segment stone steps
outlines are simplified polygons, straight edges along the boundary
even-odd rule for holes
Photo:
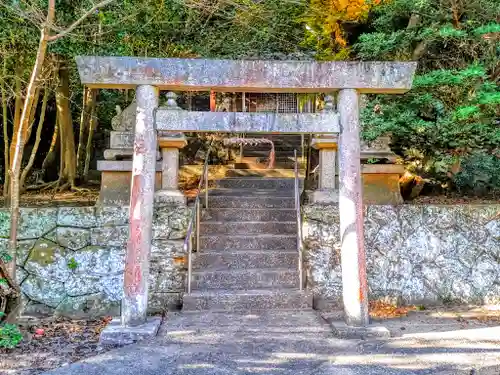
[[[218,235],[200,236],[200,250],[238,250],[242,251],[247,250],[286,250],[295,249],[297,245],[297,239],[296,234],[290,235],[267,234],[265,235]]]
[[[215,222],[226,221],[237,222],[250,221],[254,222],[259,221],[271,222],[288,221],[286,222],[296,221],[296,213],[295,209],[285,208],[276,208],[270,209],[266,208],[252,209],[230,208],[210,208],[206,209],[203,209],[201,217],[203,222],[208,221],[217,221]]]
[[[312,303],[312,294],[293,289],[257,289],[253,290],[197,290],[188,295],[185,295],[183,301],[183,310],[190,311],[209,310],[213,312],[224,311],[243,312],[258,311],[276,309],[292,309],[296,310],[307,309],[311,309]]]
[[[237,199],[227,199],[232,197],[227,195],[213,196],[210,192],[209,199],[209,204],[210,208],[227,208],[250,209],[267,209],[274,208],[293,209],[295,205],[295,202],[292,196],[285,197],[261,196],[257,195],[253,196],[238,196]]]
[[[298,255],[297,250],[253,250],[237,251],[227,250],[207,250],[196,254],[193,263],[193,270],[198,271],[203,270],[208,271],[240,269],[258,269],[281,268],[298,269]]]
[[[201,271],[193,272],[192,285],[193,288],[202,290],[217,289],[242,289],[247,290],[265,288],[291,288],[298,287],[298,283],[299,277],[297,269],[286,269],[277,268],[273,269],[251,269],[206,271]]]
[[[216,186],[220,188],[247,189],[265,189],[284,190],[288,189],[293,191],[295,182],[293,178],[272,178],[250,177],[239,177],[235,178],[227,178],[216,180]],[[302,178],[301,183],[302,185]]]
[[[244,188],[215,188],[209,190],[209,201],[213,197],[217,197],[222,196],[224,200],[227,197],[249,197],[256,198],[260,197],[273,198],[294,198],[294,193],[293,189],[284,189],[276,190],[278,189]]]
[[[217,222],[205,221],[200,224],[200,235],[230,235],[271,234],[275,233],[284,234],[296,234],[296,222],[273,222],[275,221],[265,222],[260,221],[258,222]]]
[[[312,307],[312,296],[299,290],[299,275],[298,264],[296,211],[294,207],[294,178],[272,178],[266,173],[281,173],[277,171],[261,170],[256,173],[249,171],[234,171],[234,175],[244,175],[250,172],[255,176],[231,177],[217,181],[217,188],[209,190],[208,209],[203,209],[200,226],[200,250],[194,255],[192,265],[191,293],[184,296],[184,311],[208,310],[213,311],[246,311],[276,309],[307,309]]]
[[[294,178],[294,169],[233,169],[227,171],[226,174],[227,177],[260,177],[281,178]]]

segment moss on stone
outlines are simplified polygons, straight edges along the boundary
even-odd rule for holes
[[[36,241],[28,258],[28,261],[35,263],[41,266],[46,266],[52,264],[56,261],[56,254],[62,252],[62,248],[57,244],[48,240],[42,238]]]

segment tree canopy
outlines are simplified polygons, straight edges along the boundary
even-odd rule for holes
[[[71,118],[77,130],[84,106],[82,89],[74,65],[74,56],[83,54],[170,57],[255,58],[269,59],[368,60],[417,60],[419,64],[413,90],[403,96],[370,95],[363,117],[365,138],[372,139],[382,134],[391,133],[393,137],[393,148],[405,161],[410,169],[448,187],[466,191],[480,186],[486,190],[499,187],[498,178],[490,171],[499,168],[500,138],[499,107],[500,3],[496,0],[358,0],[354,1],[338,0],[122,0],[97,10],[64,37],[50,43],[48,50],[50,57],[44,67],[45,72],[42,76],[50,93],[54,93],[59,78],[53,75],[58,66],[68,66]],[[17,115],[15,102],[22,99],[38,43],[40,26],[49,0],[5,0],[0,6],[0,42],[2,98],[2,124],[5,128],[4,137],[9,141]],[[94,4],[89,0],[56,1],[57,13],[53,33],[59,32],[83,15]],[[96,113],[102,127],[108,126],[117,104],[124,105],[132,98],[120,92],[101,90]],[[48,97],[46,123],[55,120],[55,94]],[[49,134],[43,137],[41,149],[48,149],[51,139]],[[53,124],[44,125],[42,134],[52,133]],[[42,95],[37,105],[36,118],[40,117]]]

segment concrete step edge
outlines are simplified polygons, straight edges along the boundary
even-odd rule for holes
[[[197,270],[192,272],[193,275],[200,275],[217,273],[218,274],[243,274],[251,272],[264,272],[268,273],[273,272],[273,273],[288,272],[298,273],[298,268],[247,268],[245,269],[231,269],[209,270],[211,269],[205,270]]]
[[[220,238],[244,238],[242,239],[251,238],[256,238],[257,235],[259,239],[262,238],[295,238],[298,236],[294,234],[273,234],[265,233],[267,234],[263,234],[255,235],[257,234],[245,235],[225,235],[221,234],[217,235],[217,234],[212,235],[208,234],[200,234],[200,238],[209,238],[213,237]]]
[[[277,224],[275,223],[284,224],[297,224],[297,222],[295,221],[239,221],[241,220],[235,221],[212,221],[206,220],[208,221],[201,221],[200,224],[208,224],[215,225],[213,224],[220,225],[227,225],[228,223],[233,224]],[[275,210],[275,207],[271,209]]]
[[[199,255],[208,254],[212,255],[229,254],[239,255],[243,251],[250,254],[260,255],[264,253],[279,253],[288,254],[297,253],[297,250],[286,250],[274,249],[266,250],[264,249],[260,250],[252,249],[244,250],[240,250],[232,249],[234,250],[214,249],[207,249],[193,254]]]
[[[232,207],[226,208],[216,208],[218,207],[212,209],[215,210],[219,211],[226,210],[235,210],[239,212],[240,211],[267,211],[271,210],[276,211],[296,211],[295,208],[271,208],[273,209],[267,208],[230,208]],[[210,206],[207,208],[203,208],[203,210],[211,210]]]
[[[185,296],[194,297],[202,297],[206,296],[208,297],[225,295],[223,296],[237,296],[260,295],[271,296],[277,294],[302,294],[306,295],[306,293],[296,288],[282,288],[273,288],[251,289],[204,289],[192,290],[190,294],[185,293]]]

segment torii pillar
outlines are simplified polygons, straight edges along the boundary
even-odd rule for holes
[[[344,89],[339,91],[338,100],[338,106],[341,128],[339,157],[339,201],[340,229],[343,300],[346,324],[353,326],[365,326],[369,324],[367,275],[364,242],[364,213],[362,197],[362,180],[360,158],[359,94],[355,89]]]

